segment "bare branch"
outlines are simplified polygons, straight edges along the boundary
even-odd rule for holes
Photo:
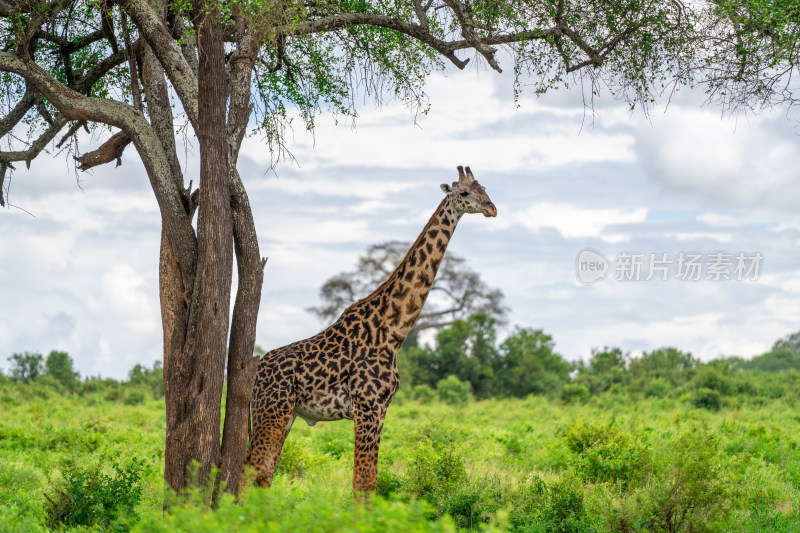
[[[61,148],[61,147],[65,142],[76,134],[81,127],[87,128],[87,123],[83,121],[79,121],[74,123],[69,129],[66,134],[64,134],[60,140],[56,145],[57,148]]]
[[[70,53],[84,48],[98,41],[102,40],[105,36],[104,30],[98,30],[82,37],[76,41],[70,41],[64,37],[52,33],[41,28],[36,34],[37,38],[57,44],[61,53]]]
[[[15,125],[21,121],[27,113],[36,103],[38,99],[37,93],[29,88],[27,88],[21,99],[9,113],[0,119],[0,137],[3,137],[11,131]]]
[[[298,36],[324,32],[330,32],[354,25],[372,25],[394,30],[410,36],[430,46],[452,62],[460,69],[464,68],[469,60],[459,60],[453,52],[458,49],[451,43],[438,39],[421,26],[403,21],[398,18],[368,13],[334,15],[327,17],[294,25],[287,25],[281,32],[291,36]]]
[[[29,168],[32,160],[36,158],[53,139],[68,121],[62,114],[54,118],[52,122],[49,126],[26,150],[16,151],[0,152],[0,162],[5,163],[24,161]]]
[[[14,168],[10,164],[0,160],[0,207],[5,207],[6,205],[4,198],[4,190],[3,188],[5,180],[6,174],[8,168]]]
[[[108,72],[112,69],[118,66],[124,62],[126,58],[124,50],[107,57],[99,62],[91,69],[79,80],[77,80],[74,89],[79,92],[84,94],[88,93],[92,86]],[[139,54],[144,44],[140,38],[131,45],[132,53],[135,55]]]
[[[101,22],[102,30],[103,34],[107,39],[114,53],[119,52],[119,46],[114,32],[113,19],[112,21],[111,10],[113,5],[106,1],[102,1],[100,4]]]
[[[495,49],[476,36],[473,26],[467,19],[465,11],[463,7],[458,0],[445,0],[445,3],[450,7],[459,23],[462,34],[467,42],[485,58],[490,66],[498,72],[503,72],[494,57]]]
[[[131,141],[131,138],[124,132],[122,131],[115,134],[96,150],[87,153],[80,156],[74,156],[74,158],[79,164],[78,169],[84,171],[99,165],[111,162],[116,160],[116,166],[120,166],[122,153]]]
[[[129,65],[130,83],[134,105],[137,110],[142,110],[142,102],[137,65],[134,56],[130,39],[127,17],[123,10],[121,13],[121,19],[124,42],[125,42],[125,54]]]
[[[429,27],[429,20],[426,12],[430,5],[430,1],[427,5],[427,7],[422,6],[419,0],[413,0],[414,9],[416,14],[419,21],[420,26],[423,30],[428,31]]]
[[[136,24],[139,31],[151,47],[163,67],[177,94],[191,123],[197,132],[198,102],[198,93],[197,76],[170,33],[165,21],[153,8],[151,4],[145,0],[122,0],[121,4],[126,7],[129,14]]]

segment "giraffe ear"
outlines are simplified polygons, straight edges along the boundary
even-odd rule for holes
[[[450,194],[452,191],[451,187],[449,185],[445,184],[441,184],[440,186],[443,192],[447,193],[445,194]]]

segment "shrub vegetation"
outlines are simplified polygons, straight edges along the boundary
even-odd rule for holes
[[[223,495],[215,512],[203,506],[200,494],[184,493],[163,515],[164,404],[160,365],[133,367],[126,381],[77,377],[68,355],[17,354],[24,369],[0,380],[0,531],[345,531],[680,532],[800,532],[800,376],[791,336],[768,353],[747,361],[734,358],[703,363],[676,348],[663,348],[632,358],[616,348],[596,349],[586,363],[568,364],[556,352],[551,338],[540,331],[519,329],[498,343],[491,321],[474,319],[439,333],[445,347],[404,346],[400,361],[408,373],[387,416],[382,440],[377,493],[370,511],[354,505],[351,494],[353,430],[351,421],[319,423],[313,428],[296,424],[286,443],[271,491],[253,486],[254,473],[248,471],[238,503]],[[449,366],[451,373],[440,374],[443,362],[453,363],[458,357],[472,360]],[[508,371],[527,376],[527,381],[509,377]]]

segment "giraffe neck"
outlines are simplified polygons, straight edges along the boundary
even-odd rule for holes
[[[388,340],[398,348],[413,327],[430,292],[435,277],[448,245],[461,215],[453,207],[448,196],[439,205],[403,260],[386,281],[365,300],[379,302],[383,316],[382,321],[387,330]]]

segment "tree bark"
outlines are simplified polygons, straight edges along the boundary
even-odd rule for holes
[[[220,415],[230,311],[230,294],[233,258],[231,205],[228,170],[228,153],[225,133],[227,89],[225,75],[225,55],[220,23],[220,13],[215,6],[199,5],[194,20],[199,49],[198,92],[204,96],[198,100],[197,132],[200,148],[200,208],[198,222],[198,246],[196,282],[188,306],[188,317],[182,314],[175,289],[168,242],[162,248],[162,268],[168,291],[162,285],[162,305],[175,315],[165,314],[165,324],[171,322],[172,332],[165,331],[165,345],[175,349],[164,356],[172,359],[168,364],[165,360],[165,379],[169,384],[165,477],[174,490],[184,488],[186,481],[205,484],[212,468],[220,466]],[[195,480],[185,478],[193,460],[199,463]],[[180,339],[182,324],[186,324],[185,335]]]
[[[250,206],[244,187],[234,167],[231,171],[231,191],[234,241],[238,268],[238,287],[232,320],[227,372],[228,379],[222,448],[221,479],[227,491],[238,495],[239,480],[245,457],[250,416],[249,406],[258,359],[253,356],[257,318],[260,303],[265,261],[260,258],[257,236]]]

